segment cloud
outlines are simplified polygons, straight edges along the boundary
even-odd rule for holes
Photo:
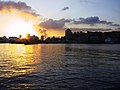
[[[79,31],[112,31],[112,29],[110,28],[105,29],[103,28],[70,28],[71,30],[76,31],[76,30]]]
[[[99,24],[112,24],[112,22],[109,22],[104,20],[104,21],[99,19],[99,17],[98,16],[94,16],[94,17],[80,18],[77,20],[74,19],[73,22],[73,24],[92,24],[90,25]]]
[[[116,28],[115,27],[114,31],[120,31],[120,27]]]
[[[43,29],[40,29],[40,33],[43,33],[45,38],[46,36],[47,38],[47,32],[46,34],[47,30]]]
[[[119,24],[113,24],[110,26],[120,26]]]
[[[71,21],[68,19],[64,19],[56,20],[50,19],[44,22],[40,23],[40,26],[47,29],[63,29],[65,27],[65,23],[69,23]]]
[[[120,28],[116,28],[119,29],[120,31]]]
[[[18,10],[22,12],[30,14],[34,16],[40,16],[34,11],[36,10],[34,10],[24,2],[18,1],[20,2],[6,1],[0,1],[0,12],[3,10],[5,10],[9,12],[11,12],[11,10],[16,9],[14,10]]]
[[[118,24],[113,24],[113,22],[111,22],[104,20],[100,20],[99,17],[95,16],[94,17],[80,18],[76,19],[78,20],[74,19],[65,19],[65,18],[57,20],[50,19],[40,23],[39,26],[47,29],[65,29],[66,28],[66,24],[67,24],[77,25],[75,24],[79,25],[83,24],[90,25],[91,25],[95,27],[96,23],[97,25],[102,24],[115,27],[119,27],[120,25]],[[106,31],[107,30],[112,30],[110,29],[98,29],[100,28],[94,29],[92,27],[92,30],[102,30]]]
[[[65,11],[69,9],[69,7],[65,7],[61,9],[61,11]]]
[[[41,23],[40,25],[44,27],[51,28],[58,28],[65,27],[63,26],[67,23],[76,25],[77,24],[86,24],[95,26],[97,24],[103,24],[111,26],[120,26],[119,24],[115,24],[112,22],[111,22],[104,20],[100,20],[98,16],[93,16],[95,17],[91,17],[83,18],[81,17],[77,19],[68,19],[62,18],[64,19],[56,20],[50,19],[46,21]]]
[[[103,24],[111,26],[120,26],[119,24],[113,24],[113,22],[108,21],[104,20],[100,20],[98,16],[94,16],[94,17],[80,18],[76,19],[78,20],[74,19],[72,20],[72,24],[87,24],[95,26],[93,25],[97,24]]]

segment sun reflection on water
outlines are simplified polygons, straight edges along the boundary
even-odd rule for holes
[[[1,48],[3,47],[5,48],[1,50],[0,55],[1,59],[0,60],[0,77],[7,77],[18,76],[23,74],[27,74],[33,72],[36,68],[35,64],[38,63],[42,62],[40,60],[40,59],[38,60],[34,57],[39,56],[40,56],[40,53],[36,51],[36,48],[40,50],[40,47],[34,47],[34,44],[33,46],[17,45],[12,45],[8,44],[4,46],[1,46]]]
[[[26,74],[30,74],[36,72],[43,72],[53,68],[56,67],[56,69],[63,67],[64,67],[64,63],[63,65],[62,60],[64,60],[64,49],[65,49],[64,45],[60,46],[62,45],[44,45],[40,44],[36,45],[30,45],[14,44],[1,44],[0,47],[1,52],[0,53],[0,77],[9,77],[18,76]]]

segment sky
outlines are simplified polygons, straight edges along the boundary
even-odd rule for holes
[[[10,0],[17,3],[20,1],[25,3],[26,6],[29,6],[40,19],[39,26],[42,27],[45,34],[45,35],[52,36],[64,36],[64,31],[66,28],[70,28],[74,31],[80,31],[80,30],[84,31],[89,30],[100,31],[119,30],[120,28],[120,0]],[[8,2],[9,0],[0,0],[0,2]],[[5,31],[0,31],[2,33]],[[24,9],[23,7],[22,9]]]
[[[21,1],[25,2],[38,12],[41,16],[48,18],[58,19],[65,18],[76,18],[83,17],[98,16],[102,19],[108,20],[118,23],[120,23],[120,8],[119,10],[120,6],[120,0],[19,0],[17,1]],[[64,10],[64,12],[61,11],[62,7],[63,8],[65,7],[69,7],[69,9]],[[12,1],[16,1],[18,0],[14,0]]]

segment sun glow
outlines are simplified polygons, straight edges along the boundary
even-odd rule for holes
[[[22,38],[25,38],[26,36],[26,34],[35,35],[39,37],[42,34],[46,35],[46,30],[40,26],[41,19],[39,15],[39,14],[36,13],[31,7],[27,6],[23,7],[25,6],[20,6],[22,5],[26,5],[23,3],[24,4],[18,3],[16,4],[12,3],[11,4],[7,4],[0,7],[2,7],[0,11],[0,21],[1,19],[0,25],[0,29],[2,33],[0,33],[0,36],[15,37],[19,37],[19,35],[22,35]]]
[[[22,35],[23,39],[24,38],[27,36],[25,35],[29,33],[31,35],[37,35],[37,34],[34,29],[34,25],[30,22],[27,22],[23,20],[17,20],[15,21],[14,21],[11,23],[10,24],[8,27],[9,30],[8,35],[11,36],[15,36],[19,37],[17,36]]]

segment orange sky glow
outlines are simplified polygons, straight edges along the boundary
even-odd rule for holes
[[[22,35],[24,38],[27,33],[29,33],[31,35],[35,35],[41,37],[39,36],[43,35],[41,32],[42,28],[43,29],[45,28],[40,27],[39,22],[40,24],[40,17],[32,15],[32,14],[24,12],[22,12],[13,8],[9,10],[5,9],[4,9],[0,11],[1,15],[0,13],[0,18],[2,22],[0,22],[1,33],[2,31],[1,36],[3,35],[3,34],[7,36],[14,36],[19,37],[17,36]]]

